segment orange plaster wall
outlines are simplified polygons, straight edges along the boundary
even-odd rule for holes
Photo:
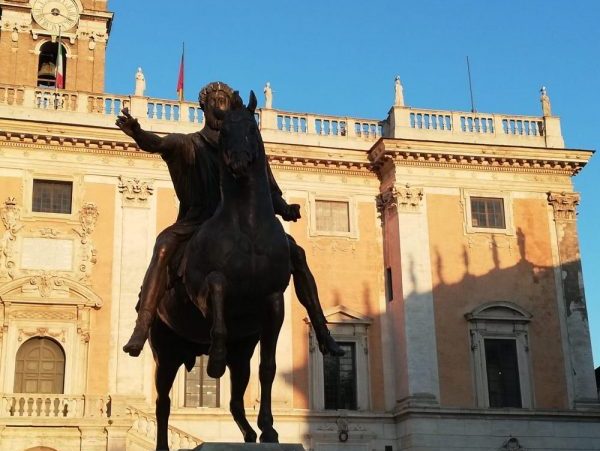
[[[291,223],[290,232],[300,246],[305,249],[309,266],[314,274],[319,290],[321,304],[324,310],[341,304],[374,320],[369,329],[369,356],[372,409],[383,410],[383,376],[381,364],[381,313],[380,301],[383,291],[381,240],[381,232],[374,205],[358,203],[358,207],[360,240],[353,240],[323,236],[313,237],[308,236],[308,218],[304,217],[297,223]],[[308,328],[303,319],[308,315],[293,293],[292,308],[292,330],[294,346],[294,408],[309,408]],[[289,199],[290,202],[302,204],[302,211],[307,212],[306,201],[302,199]]]
[[[22,178],[10,177],[2,177],[0,180],[0,207],[4,207],[4,203],[9,197],[13,198],[14,197],[18,205],[23,206],[22,191]]]
[[[173,189],[169,188],[159,188],[157,195],[157,215],[156,226],[157,234],[174,223],[177,217],[177,210],[175,201],[176,197]]]
[[[534,316],[530,326],[530,356],[532,364],[535,405],[540,408],[566,407],[566,394],[552,259],[546,201],[534,199],[513,199],[513,211],[516,237],[478,233],[465,236],[463,226],[464,217],[457,196],[429,195],[427,199],[434,299],[441,399],[442,406],[471,407],[475,405],[470,344],[468,325],[464,315],[483,303],[494,301],[509,301],[518,304]]]
[[[87,184],[85,190],[85,201],[93,202],[97,205],[99,214],[95,230],[92,237],[97,253],[97,263],[94,267],[91,278],[93,291],[102,298],[103,304],[99,310],[92,311],[91,320],[91,331],[89,347],[88,393],[95,394],[109,393],[109,370],[108,366],[110,351],[111,314],[112,296],[112,273],[114,237],[115,186],[102,184]]]

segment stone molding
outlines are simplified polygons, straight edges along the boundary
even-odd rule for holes
[[[469,169],[484,170],[490,172],[533,172],[547,174],[563,174],[572,176],[577,174],[586,164],[590,156],[590,151],[578,151],[566,149],[532,148],[524,148],[508,146],[495,152],[483,153],[474,153],[474,148],[489,147],[488,145],[464,145],[445,152],[438,149],[446,143],[434,143],[439,147],[428,149],[414,149],[409,142],[396,143],[392,140],[381,140],[370,150],[369,157],[374,171],[380,173],[386,161],[391,159],[398,165],[403,165],[442,168]],[[423,143],[418,142],[414,144],[425,147]]]
[[[580,195],[577,193],[565,193],[567,192],[558,193],[548,192],[548,202],[553,208],[555,220],[570,221],[576,220],[577,211],[576,210],[580,200]]]
[[[132,178],[120,175],[119,180],[118,189],[122,196],[124,206],[138,206],[149,207],[149,203],[148,201],[150,197],[154,192],[154,180],[147,180],[136,178]]]

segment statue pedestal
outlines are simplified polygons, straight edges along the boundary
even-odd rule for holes
[[[200,445],[193,450],[179,450],[182,451],[305,451],[301,444],[288,444],[266,443],[208,443],[208,442]]]

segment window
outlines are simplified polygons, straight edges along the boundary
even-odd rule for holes
[[[40,48],[40,53],[38,62],[37,85],[40,87],[54,88],[56,84],[56,67],[59,45],[58,43],[46,42]],[[60,45],[61,53],[62,51],[63,74],[66,74],[66,67],[67,61],[66,54],[66,50],[64,46]]]
[[[465,315],[469,323],[469,327],[473,357],[473,364],[476,398],[478,407],[505,408],[529,408],[533,406],[533,395],[531,387],[528,330],[531,315],[515,304],[508,302],[495,302],[482,305],[470,313]]]
[[[357,410],[356,359],[356,347],[355,343],[345,342],[339,342],[340,347],[345,351],[345,355],[341,357],[335,357],[328,355],[323,356],[324,378],[324,391],[325,409],[330,410],[344,409],[351,410]]]
[[[473,227],[484,228],[505,229],[506,227],[504,204],[503,198],[472,197],[470,198],[471,208],[471,219]]]
[[[25,342],[18,350],[16,360],[14,388],[14,393],[23,393],[62,394],[64,387],[65,355],[60,345],[51,339],[35,337]]]
[[[309,327],[309,334],[310,404],[312,409],[319,410],[368,410],[370,406],[370,385],[368,365],[368,330],[372,322],[370,318],[340,305],[329,309],[324,312],[330,328],[331,334],[345,351],[345,355],[341,357],[323,356],[319,350],[317,341],[309,318],[304,318]]]
[[[385,293],[387,302],[391,302],[393,299],[393,281],[392,276],[393,276],[391,267],[386,267],[384,276],[385,282]]]
[[[185,375],[185,399],[184,403],[185,407],[219,407],[219,380],[209,377],[206,372],[206,368],[208,361],[208,356],[199,356],[196,360],[195,364],[191,371]]]
[[[516,341],[513,339],[484,339],[486,365],[487,369],[488,390],[489,402],[490,407],[498,408],[507,407],[522,407],[519,379],[519,371],[518,366]]]
[[[72,182],[48,180],[33,180],[33,187],[32,211],[36,212],[53,213],[70,214],[72,206],[72,190],[73,186]]]
[[[349,203],[344,201],[316,200],[315,203],[316,229],[317,231],[326,232],[350,232]]]

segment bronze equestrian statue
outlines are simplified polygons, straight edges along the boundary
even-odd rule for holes
[[[282,294],[289,280],[289,271],[293,272],[298,297],[307,309],[316,331],[321,351],[339,355],[343,353],[329,334],[319,302],[313,277],[306,264],[303,251],[283,230],[274,215],[277,211],[286,220],[299,219],[299,207],[285,203],[268,167],[261,138],[252,112],[241,107],[241,100],[223,83],[213,83],[202,89],[200,98],[208,126],[198,133],[189,135],[172,135],[162,138],[144,131],[126,110],[116,123],[143,148],[158,151],[167,163],[182,207],[177,222],[158,236],[154,257],[144,281],[136,331],[151,323],[150,340],[156,363],[157,413],[157,449],[168,449],[167,429],[170,406],[169,392],[178,369],[183,363],[189,371],[193,366],[197,355],[209,353],[209,375],[219,377],[228,365],[231,373],[231,411],[247,442],[256,441],[256,435],[245,418],[242,398],[250,376],[249,362],[257,342],[261,341],[260,379],[262,396],[258,422],[262,432],[260,441],[277,442],[270,406],[271,388],[275,372],[275,346],[283,318]],[[238,187],[242,180],[252,181],[252,189]],[[245,196],[261,199],[260,203],[239,201]],[[220,154],[216,145],[222,125],[221,150]],[[144,305],[144,299],[156,297],[154,305]],[[196,231],[183,256],[181,249]],[[252,163],[252,171],[244,169],[241,162]],[[230,109],[232,99],[236,105],[230,114],[223,114]],[[252,94],[250,109],[255,109],[256,101]],[[146,338],[145,331],[137,355]],[[258,276],[267,273],[268,279]],[[218,195],[219,180],[222,191]]]
[[[116,124],[123,132],[134,139],[139,148],[145,151],[159,154],[167,164],[180,205],[176,222],[158,235],[151,260],[142,284],[138,306],[138,316],[133,333],[123,350],[133,356],[139,356],[147,338],[150,327],[156,315],[158,304],[164,293],[169,278],[167,268],[170,262],[204,221],[211,217],[220,199],[218,173],[215,157],[221,121],[215,115],[215,111],[228,111],[232,100],[233,90],[223,82],[212,82],[201,89],[198,101],[205,115],[205,126],[198,132],[186,135],[175,133],[162,137],[143,130],[137,120],[130,115],[127,109],[123,109],[123,115],[118,117]],[[316,283],[306,261],[304,250],[288,235],[295,291],[298,299],[306,309],[314,329],[321,353],[343,356],[343,352],[330,335],[320,303]],[[274,209],[285,221],[295,221],[300,218],[299,205],[286,203],[267,163]]]

